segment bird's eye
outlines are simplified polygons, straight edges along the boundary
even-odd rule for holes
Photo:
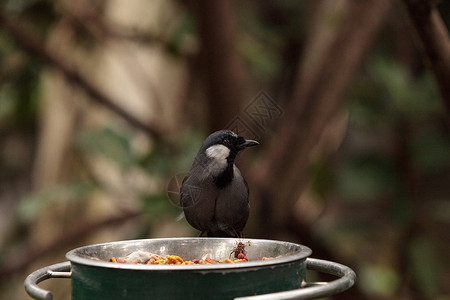
[[[223,142],[224,145],[229,145],[229,140],[228,139],[224,139]]]

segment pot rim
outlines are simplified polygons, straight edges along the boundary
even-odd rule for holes
[[[305,259],[311,255],[312,251],[309,247],[299,244],[277,240],[261,239],[247,239],[225,238],[206,238],[181,237],[177,238],[138,239],[95,244],[76,248],[66,253],[66,258],[73,263],[88,266],[112,269],[137,270],[148,271],[194,271],[231,270],[236,270],[260,267],[270,267],[281,264],[291,263],[300,260]],[[147,265],[114,263],[106,261],[102,261],[77,255],[77,253],[89,248],[103,246],[101,247],[116,245],[150,241],[169,241],[174,242],[178,241],[199,240],[231,240],[249,241],[257,243],[260,242],[266,242],[275,243],[288,246],[298,247],[300,250],[292,254],[268,260],[250,261],[243,263],[204,264],[186,265]]]

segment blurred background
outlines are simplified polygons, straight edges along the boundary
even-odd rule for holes
[[[313,257],[332,260],[352,267],[359,277],[355,287],[334,299],[450,299],[450,47],[449,42],[450,2],[421,0],[324,0],[316,1],[98,0],[92,1],[2,0],[0,4],[0,299],[29,299],[22,287],[24,278],[33,270],[65,260],[65,252],[83,245],[128,239],[198,235],[184,220],[176,220],[181,211],[177,203],[178,188],[204,138],[217,129],[229,128],[248,138],[257,138],[261,145],[241,154],[236,162],[250,185],[251,215],[244,235],[249,238],[267,238],[299,242],[313,249]],[[53,291],[56,299],[70,299],[70,280],[54,279],[40,285]]]

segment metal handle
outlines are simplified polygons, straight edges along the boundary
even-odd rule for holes
[[[235,298],[235,300],[264,300],[275,299],[279,300],[296,299],[311,299],[333,295],[346,290],[353,286],[356,280],[356,274],[348,267],[337,263],[319,259],[307,258],[306,263],[307,270],[313,270],[337,276],[341,278],[327,283],[318,282],[302,283],[303,288],[294,290],[268,294],[246,297]],[[25,289],[32,298],[39,300],[52,300],[53,296],[51,292],[38,287],[37,284],[47,279],[54,278],[71,278],[71,266],[69,261],[45,267],[34,272],[27,277],[25,281]]]
[[[271,300],[275,299],[279,300],[296,299],[314,299],[322,297],[334,295],[348,289],[353,286],[356,280],[356,275],[354,271],[348,267],[334,262],[311,258],[307,258],[306,263],[307,270],[313,270],[337,276],[341,278],[326,283],[320,282],[311,282],[302,284],[303,288],[287,291],[261,295],[235,298],[235,300]]]
[[[51,292],[43,289],[37,286],[37,284],[47,279],[54,278],[71,278],[71,265],[69,261],[60,263],[45,267],[38,270],[29,275],[26,279],[24,283],[26,292],[34,299],[43,300],[52,300],[53,296]]]

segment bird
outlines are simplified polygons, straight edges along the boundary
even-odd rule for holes
[[[198,152],[187,175],[183,180],[180,190],[180,204],[183,208],[184,214],[187,221],[191,226],[200,231],[200,236],[206,233],[206,237],[233,237],[242,238],[245,225],[249,216],[249,191],[247,183],[234,163],[238,153],[244,149],[260,144],[256,141],[242,137],[230,130],[220,130],[211,134],[205,139]]]

